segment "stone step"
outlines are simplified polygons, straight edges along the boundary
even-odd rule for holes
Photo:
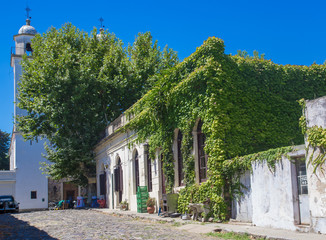
[[[296,229],[297,227],[296,231],[304,233],[306,233],[310,232],[310,225],[305,225],[301,224],[303,225],[296,225]]]

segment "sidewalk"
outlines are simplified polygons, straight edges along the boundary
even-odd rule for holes
[[[248,223],[230,222],[232,223],[202,223],[190,220],[183,220],[179,218],[166,218],[160,217],[156,214],[139,213],[131,211],[127,211],[104,209],[93,209],[91,210],[102,212],[106,214],[122,216],[127,216],[133,218],[145,219],[147,220],[156,221],[177,222],[183,225],[177,228],[196,233],[206,233],[220,231],[240,233],[247,233],[256,237],[265,237],[266,239],[293,240],[326,240],[326,235],[324,235],[313,233],[304,233],[287,230],[269,228],[253,226]]]

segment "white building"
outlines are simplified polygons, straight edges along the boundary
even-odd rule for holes
[[[160,205],[162,205],[162,200],[168,200],[170,196],[163,196],[166,194],[165,177],[163,173],[161,157],[158,150],[154,159],[150,159],[148,151],[148,143],[134,144],[130,144],[136,136],[133,132],[128,132],[118,131],[121,127],[125,125],[127,120],[125,115],[122,115],[112,122],[106,129],[105,136],[96,146],[94,150],[96,159],[97,195],[106,199],[108,208],[113,209],[118,208],[120,202],[126,200],[129,205],[129,209],[133,211],[137,211],[137,199],[136,194],[138,186],[147,186],[149,191],[149,197],[155,198],[157,211]],[[206,180],[207,162],[207,156],[204,151],[204,135],[201,130],[202,122],[199,118],[195,124],[193,130],[193,151],[195,163],[195,180],[198,185]],[[184,187],[184,172],[181,154],[181,142],[182,136],[181,132],[177,128],[174,132],[174,144],[170,147],[173,149],[175,177],[174,184],[174,192],[177,192]]]
[[[237,221],[249,222],[257,226],[303,231],[311,231],[326,234],[326,181],[325,172],[319,169],[315,174],[307,161],[312,151],[310,147],[306,157],[305,145],[295,147],[293,151],[283,156],[281,161],[277,162],[273,171],[265,161],[252,162],[252,171],[248,171],[241,175],[240,181],[243,185],[243,195],[232,202],[232,218]],[[107,199],[107,207],[111,209],[117,209],[120,202],[126,200],[129,204],[129,210],[137,212],[136,186],[148,186],[150,197],[156,198],[156,206],[160,205],[160,201],[165,193],[164,178],[159,154],[151,161],[147,151],[148,147],[147,142],[135,145],[130,143],[135,137],[134,132],[119,131],[120,128],[126,124],[126,118],[123,114],[106,128],[105,137],[95,146],[95,151],[97,170],[97,194]],[[204,143],[201,128],[201,121],[198,120],[193,129],[193,151],[195,163],[196,183],[199,184],[205,180],[206,176],[205,154],[202,154]],[[326,128],[326,97],[311,101],[307,101],[306,116],[308,127],[315,125]],[[174,192],[178,192],[183,186],[182,166],[180,162],[180,144],[182,136],[176,128],[174,133],[175,137],[173,147],[175,173]],[[322,166],[325,170],[326,166]]]
[[[120,202],[127,200],[130,209],[137,212],[137,201],[136,196],[137,186],[148,186],[149,194],[150,197],[154,197],[157,201],[161,198],[162,192],[162,188],[161,169],[158,159],[150,160],[148,152],[148,147],[147,143],[135,145],[130,148],[128,146],[131,140],[132,132],[122,133],[123,132],[116,133],[117,130],[126,123],[126,117],[122,115],[109,125],[106,130],[106,136],[95,148],[96,156],[97,195],[107,200],[106,204],[108,208],[113,209],[117,208]]]
[[[13,195],[20,204],[20,209],[40,209],[48,207],[48,179],[42,172],[40,169],[40,162],[44,162],[47,160],[42,157],[42,153],[45,153],[44,146],[45,140],[31,141],[25,141],[20,133],[16,129],[16,123],[14,125],[9,152],[10,158],[10,171],[0,171],[0,195]],[[30,24],[30,19],[26,19],[26,24],[20,28],[18,34],[14,35],[15,47],[12,52],[11,57],[11,66],[13,67],[14,77],[14,116],[23,115],[26,113],[17,107],[18,84],[22,73],[22,67],[20,63],[24,54],[30,56],[32,52],[31,41],[37,32]]]

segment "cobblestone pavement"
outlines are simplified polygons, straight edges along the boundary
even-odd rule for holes
[[[12,214],[0,214],[0,239],[18,239],[31,240],[40,239],[61,239],[65,240],[80,239],[154,239],[206,239],[216,239],[203,235],[180,230],[172,223],[161,223],[129,218],[130,217],[116,216],[110,215],[99,212],[88,210],[59,210],[55,211],[42,211]]]

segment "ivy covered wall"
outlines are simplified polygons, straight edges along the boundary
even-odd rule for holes
[[[326,65],[296,66],[276,64],[269,60],[265,60],[258,57],[245,57],[228,55],[224,53],[224,43],[220,38],[210,38],[190,56],[173,68],[156,77],[157,83],[148,93],[128,110],[127,114],[133,117],[126,128],[137,130],[137,141],[142,142],[149,139],[150,151],[153,155],[158,147],[162,151],[164,171],[170,191],[173,189],[174,177],[174,161],[172,151],[172,144],[176,127],[183,132],[182,148],[186,187],[180,192],[179,203],[179,211],[186,211],[189,202],[209,202],[212,216],[218,219],[225,219],[229,217],[231,199],[236,189],[234,178],[239,171],[250,168],[250,161],[255,161],[260,154],[247,157],[239,157],[275,148],[302,144],[304,139],[298,123],[302,110],[297,101],[302,98],[311,99],[321,96],[326,95]],[[200,185],[195,185],[195,168],[193,152],[193,138],[192,133],[195,123],[200,118],[203,122],[202,129],[206,136],[205,152],[209,155],[208,164],[208,180]],[[273,159],[290,149],[289,148],[265,152],[261,155]]]

